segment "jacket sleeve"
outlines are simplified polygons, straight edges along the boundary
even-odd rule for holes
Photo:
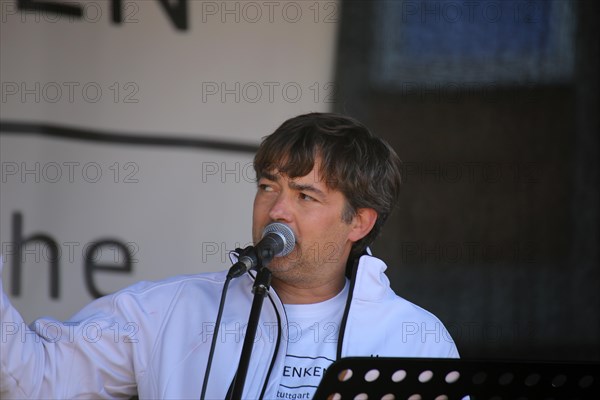
[[[135,370],[141,369],[135,359],[136,346],[140,345],[137,335],[140,326],[131,312],[121,312],[117,295],[112,295],[94,301],[67,323],[49,319],[40,319],[28,326],[12,304],[2,288],[0,264],[0,309],[1,329],[0,352],[0,399],[27,398],[129,398],[137,392]]]

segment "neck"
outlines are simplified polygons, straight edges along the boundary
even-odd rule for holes
[[[272,285],[283,304],[309,304],[316,303],[328,300],[334,297],[343,290],[345,283],[345,275],[341,276],[332,280],[316,285],[311,286],[287,282],[273,276]]]

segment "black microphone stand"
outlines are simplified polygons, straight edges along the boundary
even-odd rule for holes
[[[271,280],[271,271],[265,266],[270,262],[274,255],[272,251],[266,251],[265,254],[258,254],[259,263],[257,275],[254,282],[253,289],[254,296],[249,318],[245,337],[238,368],[233,383],[233,389],[228,399],[231,400],[241,400],[249,365],[259,321],[262,306],[264,299],[270,288]]]

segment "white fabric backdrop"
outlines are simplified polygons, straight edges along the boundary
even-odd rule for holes
[[[249,243],[253,191],[252,152],[105,143],[9,132],[6,123],[38,123],[115,134],[156,137],[202,139],[255,145],[288,117],[308,111],[328,111],[335,95],[332,76],[339,4],[335,2],[187,2],[187,30],[176,29],[158,0],[123,2],[123,24],[111,23],[111,12],[117,1],[77,1],[85,13],[81,19],[46,12],[18,10],[17,0],[2,0],[0,65],[2,81],[0,155],[2,168],[0,203],[0,239],[4,261],[4,287],[28,322],[43,314],[65,319],[93,298],[84,281],[84,251],[99,240],[114,239],[129,246],[134,258],[132,273],[94,272],[95,287],[106,294],[142,279],[158,279],[176,274],[218,270],[228,267],[227,250]],[[22,254],[20,296],[12,296],[11,273],[15,250],[13,217],[19,212],[23,219],[22,238],[40,233],[51,237],[59,246],[59,299],[49,296],[50,267],[48,248],[41,242],[27,244]],[[118,268],[123,262],[122,253],[107,247],[97,261]]]

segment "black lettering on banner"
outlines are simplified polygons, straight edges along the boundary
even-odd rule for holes
[[[98,290],[93,279],[93,272],[97,270],[109,271],[117,273],[130,273],[132,270],[132,257],[127,247],[119,241],[108,239],[95,243],[89,247],[85,255],[85,281],[88,290],[96,299],[105,295]],[[124,257],[124,261],[120,266],[96,264],[94,258],[95,253],[103,247],[111,247],[115,247],[123,253]]]
[[[48,234],[36,232],[24,238],[23,232],[24,218],[21,212],[12,213],[12,243],[2,243],[2,252],[4,256],[12,256],[11,264],[11,294],[16,297],[21,295],[21,289],[23,261],[27,261],[27,256],[34,256],[37,264],[41,258],[48,261],[50,269],[49,278],[49,285],[50,297],[56,299],[60,298],[60,268],[61,250],[56,240]],[[104,239],[104,240],[91,243],[89,247],[84,247],[84,254],[85,264],[84,268],[85,282],[89,292],[95,299],[104,295],[96,287],[93,277],[94,271],[101,270],[116,273],[131,273],[134,260],[134,255],[138,252],[139,248],[137,244],[133,242],[123,243],[115,239]],[[106,247],[112,251],[115,262],[109,265],[97,263],[96,257]],[[78,245],[78,242],[63,242],[64,245],[68,245],[70,260],[73,255],[73,245]],[[26,244],[36,244],[35,248],[27,248]],[[134,329],[132,336],[136,333]]]
[[[173,2],[166,0],[159,0],[161,5],[177,29],[184,31],[188,29],[187,15],[188,13],[187,0],[180,0],[175,4],[171,5]]]
[[[173,1],[165,0],[157,0],[175,27],[179,30],[185,31],[188,30],[188,0],[178,0],[175,4]],[[124,9],[122,0],[112,0],[112,23],[119,24],[123,23],[123,11]]]
[[[49,12],[53,13],[60,14],[82,18],[83,16],[83,9],[79,5],[73,4],[68,4],[57,2],[51,2],[45,1],[41,2],[34,0],[17,0],[17,6],[19,10],[35,11],[44,12]]]
[[[49,250],[50,256],[48,257],[50,266],[50,296],[53,298],[59,298],[59,250],[56,241],[47,234],[39,233],[35,233],[25,239],[22,232],[23,228],[23,215],[19,212],[15,212],[12,217],[12,242],[14,246],[14,250],[12,262],[11,277],[12,294],[15,296],[20,296],[21,280],[21,275],[23,248],[26,243],[43,242]]]
[[[80,18],[83,18],[83,9],[80,5],[64,3],[57,1],[17,0],[16,0],[18,10],[29,11],[48,12]],[[188,0],[157,0],[169,19],[176,29],[184,31],[188,30]],[[124,22],[123,11],[134,4],[134,10],[137,10],[137,4],[130,1],[124,5],[122,0],[111,0],[112,12],[112,22],[116,24],[121,24]]]

